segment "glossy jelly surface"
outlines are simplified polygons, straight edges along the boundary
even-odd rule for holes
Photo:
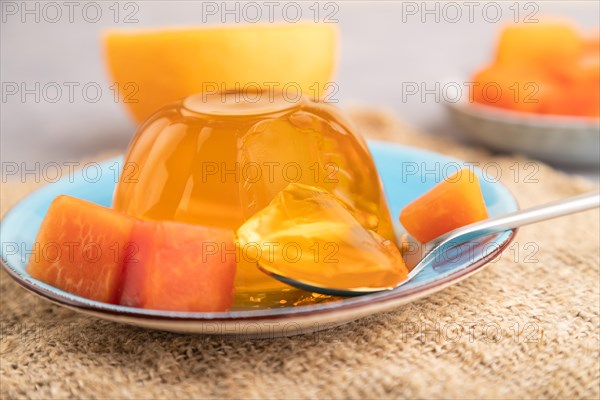
[[[391,289],[407,278],[408,271],[399,250],[394,243],[363,227],[341,201],[325,190],[312,186],[292,183],[277,195],[267,207],[257,213],[242,225],[237,232],[239,243],[247,256],[251,250],[253,256],[263,269],[270,272],[301,283],[329,289],[366,290],[380,290]]]
[[[350,126],[334,106],[304,99],[292,100],[278,92],[237,93],[236,92],[195,95],[163,108],[141,126],[130,146],[124,162],[121,178],[116,188],[113,205],[116,209],[137,217],[152,220],[174,220],[237,230],[244,222],[268,205],[273,198],[291,183],[299,183],[327,190],[347,205],[361,225],[386,239],[394,240],[392,224],[378,174],[365,142]],[[254,264],[240,256],[235,283],[236,305],[245,306],[255,302],[265,308],[265,302],[275,305],[320,297],[292,289],[259,271]]]

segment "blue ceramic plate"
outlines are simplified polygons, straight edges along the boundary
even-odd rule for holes
[[[105,319],[158,329],[209,334],[228,334],[257,337],[269,337],[310,332],[345,323],[373,313],[385,311],[433,293],[464,279],[494,260],[511,241],[516,232],[510,231],[458,248],[453,255],[432,264],[412,281],[395,290],[323,303],[284,308],[238,310],[222,313],[171,312],[139,309],[93,301],[62,291],[30,277],[25,269],[27,262],[27,249],[31,249],[42,220],[52,200],[60,194],[66,194],[110,207],[115,184],[115,175],[123,158],[119,157],[99,163],[102,174],[93,179],[83,179],[84,176],[66,177],[55,183],[47,185],[29,195],[12,208],[5,216],[0,229],[2,265],[9,275],[25,288],[60,305]],[[396,224],[398,214],[405,205],[434,186],[438,182],[467,164],[436,153],[390,143],[371,141],[369,146],[382,179],[388,203]],[[517,210],[517,203],[507,188],[480,175],[483,193],[490,215],[495,216]],[[396,230],[402,233],[402,227],[397,224]]]

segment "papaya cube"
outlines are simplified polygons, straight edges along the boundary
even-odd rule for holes
[[[229,310],[233,301],[233,287],[236,268],[236,250],[233,231],[228,230],[167,221],[140,221],[136,222],[132,230],[131,241],[135,249],[135,254],[126,260],[124,270],[124,280],[120,301],[122,305],[158,310],[212,312]]]
[[[477,175],[468,169],[462,169],[457,172],[408,205],[401,211],[399,219],[407,232],[420,242],[425,243],[457,228],[486,219],[488,215]]]
[[[569,75],[572,65],[576,62],[584,47],[583,41],[576,29],[567,23],[553,22],[549,23],[523,24],[516,24],[505,27],[501,34],[495,63],[511,65],[526,65],[543,69],[552,74],[557,79],[569,79]]]
[[[543,111],[549,99],[556,97],[561,91],[561,86],[549,78],[543,71],[529,67],[512,65],[499,65],[495,64],[485,68],[475,73],[472,79],[471,94],[473,101],[478,103],[515,111],[539,113]]]
[[[58,196],[52,203],[38,233],[28,263],[27,270],[32,277],[63,290],[90,299],[110,303],[116,303],[121,279],[123,261],[128,255],[127,243],[133,226],[133,219],[116,211],[82,200],[67,196]]]
[[[586,116],[596,117],[600,116],[600,38],[596,37],[588,40],[588,47],[579,61],[576,67],[576,76],[574,84],[577,88],[576,95],[583,100],[581,105],[579,114]]]
[[[569,83],[562,85],[562,90],[549,96],[542,112],[550,114],[595,117],[600,116],[600,55],[591,52],[582,56],[572,70],[572,79]]]

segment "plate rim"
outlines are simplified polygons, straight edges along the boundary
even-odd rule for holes
[[[498,258],[514,239],[518,229],[512,229],[508,236],[496,249],[458,273],[451,276],[446,279],[431,282],[404,292],[400,295],[392,290],[388,292],[381,292],[348,298],[338,302],[334,302],[286,308],[206,313],[198,312],[165,312],[161,310],[149,310],[131,307],[119,306],[124,309],[112,309],[103,305],[114,307],[119,305],[93,301],[90,305],[84,302],[79,303],[36,284],[24,278],[1,257],[0,263],[9,276],[25,289],[45,299],[57,304],[96,314],[106,314],[140,319],[157,320],[167,320],[203,322],[228,322],[242,320],[251,321],[296,318],[310,315],[328,313],[339,310],[348,310],[360,308],[367,304],[371,305],[405,299],[415,300],[424,297],[453,285],[480,271]],[[251,314],[249,315],[234,315],[236,314]]]
[[[409,302],[429,295],[453,285],[482,270],[500,256],[513,241],[519,229],[514,229],[495,235],[509,235],[493,250],[480,259],[464,268],[460,271],[443,279],[430,282],[403,292],[387,291],[348,298],[338,301],[294,307],[220,312],[194,312],[153,310],[122,306],[91,300],[72,294],[73,299],[38,284],[36,280],[23,274],[8,263],[4,256],[0,257],[0,265],[15,282],[25,289],[53,303],[83,312],[99,316],[122,317],[144,320],[187,322],[201,323],[246,321],[251,322],[290,319],[326,314],[338,311],[349,311],[363,308],[367,305],[384,305],[388,303],[401,302],[405,299]],[[459,159],[438,152],[394,142],[381,140],[368,140],[368,142],[383,146],[403,147],[455,160]],[[48,183],[30,192],[7,210],[0,221],[4,221],[21,203],[49,187],[52,183]],[[494,183],[500,186],[510,198],[518,211],[520,207],[516,198],[506,185],[499,181]],[[97,161],[102,163],[122,157],[120,155]]]

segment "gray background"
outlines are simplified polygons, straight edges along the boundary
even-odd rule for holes
[[[115,24],[114,2],[76,2],[71,22],[68,7],[60,6],[62,16],[56,21],[56,10],[34,1],[25,3],[29,10],[39,10],[37,14],[23,14],[23,3],[2,1],[1,78],[4,86],[1,107],[1,161],[22,162],[72,161],[101,151],[125,148],[135,130],[122,104],[115,102],[105,70],[100,44],[100,34],[106,27],[129,29],[150,26],[201,25],[222,25],[221,17],[234,24],[234,16],[202,13],[210,6],[199,1],[142,1],[120,2],[118,20]],[[341,30],[341,54],[336,78],[340,90],[335,96],[341,106],[350,105],[382,106],[393,111],[410,124],[430,134],[453,135],[457,132],[447,118],[442,102],[432,94],[423,99],[418,95],[402,96],[407,83],[425,84],[428,89],[448,80],[461,82],[490,59],[499,28],[515,18],[515,8],[519,9],[518,21],[522,21],[533,11],[533,17],[560,16],[574,21],[582,28],[590,31],[599,25],[600,1],[542,2],[496,2],[491,5],[484,2],[389,2],[339,2],[334,5],[319,3],[320,20],[333,11]],[[51,101],[57,92],[39,93],[39,100],[33,95],[10,95],[5,91],[9,84],[34,88],[37,81],[41,87],[48,84],[62,86],[62,96],[55,102]],[[98,102],[87,101],[83,96],[82,86],[91,82],[103,90]],[[295,5],[284,10],[285,2],[280,2],[274,10],[275,20],[294,19]],[[298,2],[304,20],[314,18],[314,6],[311,2]],[[79,83],[71,100],[65,82]],[[259,1],[263,21],[268,22],[268,6]],[[597,170],[568,170],[597,178]],[[132,13],[137,22],[124,23],[125,15]],[[244,20],[243,3],[239,3],[240,19]],[[247,8],[248,18],[254,18],[253,9]],[[97,8],[103,13],[93,22]],[[423,7],[434,11],[425,14]],[[496,22],[498,9],[501,18]]]

